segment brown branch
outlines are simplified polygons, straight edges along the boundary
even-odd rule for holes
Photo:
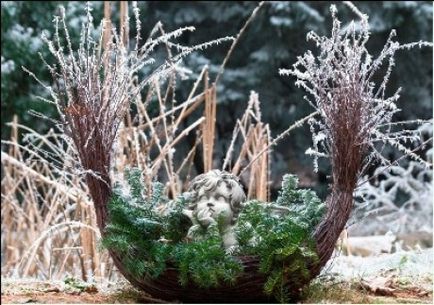
[[[240,38],[245,31],[247,27],[256,16],[259,9],[263,6],[264,2],[265,1],[261,1],[258,5],[253,11],[252,13],[243,26],[237,35],[236,39],[233,42],[225,58],[224,59],[219,71],[215,79],[214,84],[216,86],[221,76],[224,72],[224,69],[232,53]]]
[[[288,129],[283,132],[279,135],[257,154],[250,162],[238,175],[239,176],[253,164],[261,155],[267,151],[273,146],[277,144],[280,140],[286,136],[293,130],[296,128],[300,127],[301,123],[302,124],[319,113],[320,112],[316,111],[307,116],[306,117],[299,120],[288,128]]]

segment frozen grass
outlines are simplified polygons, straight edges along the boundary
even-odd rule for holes
[[[98,233],[96,219],[85,178],[92,175],[100,179],[100,172],[90,171],[92,162],[100,163],[101,159],[111,159],[111,166],[108,170],[109,181],[122,180],[121,174],[127,166],[140,167],[145,184],[149,186],[156,177],[166,183],[166,194],[172,198],[187,189],[189,181],[196,173],[192,169],[193,159],[202,145],[204,170],[213,168],[213,153],[217,100],[216,82],[209,82],[207,66],[203,68],[194,83],[187,99],[179,103],[175,98],[176,88],[187,70],[179,61],[183,56],[212,44],[231,39],[230,37],[192,47],[183,46],[172,40],[191,27],[166,33],[162,25],[157,24],[143,46],[139,46],[139,36],[131,54],[125,47],[126,41],[104,23],[99,39],[92,38],[90,25],[84,28],[79,51],[76,58],[70,44],[60,46],[59,40],[47,41],[53,56],[59,60],[60,70],[47,66],[57,79],[63,79],[58,85],[63,94],[56,94],[50,86],[43,85],[53,94],[50,102],[58,108],[64,120],[58,127],[67,122],[69,127],[41,135],[13,121],[11,141],[3,141],[2,160],[2,275],[9,277],[32,277],[49,280],[63,279],[66,274],[88,281],[115,280],[119,277],[107,253],[99,250],[97,245]],[[288,128],[286,132],[272,140],[268,125],[261,120],[259,97],[252,93],[245,113],[237,123],[223,167],[250,182],[248,192],[249,198],[268,199],[269,156],[270,148],[279,140],[308,119],[312,123],[314,148],[312,153],[321,157],[319,149],[337,160],[342,147],[332,146],[341,142],[330,126],[342,127],[350,139],[356,130],[357,138],[347,142],[373,149],[374,154],[381,152],[383,143],[395,145],[406,154],[413,154],[396,141],[400,139],[412,139],[413,133],[388,133],[390,116],[396,111],[393,103],[399,96],[383,97],[390,69],[375,93],[368,79],[383,59],[389,58],[389,68],[393,67],[393,53],[400,49],[424,44],[400,45],[389,39],[379,59],[372,61],[364,46],[366,36],[351,37],[350,27],[346,36],[339,36],[340,26],[336,18],[333,33],[336,39],[349,38],[341,41],[353,61],[337,58],[342,67],[361,68],[367,77],[354,85],[352,76],[345,77],[332,71],[317,71],[308,54],[297,63],[292,71],[281,71],[297,75],[303,88],[314,75],[314,85],[321,84],[328,90],[329,81],[335,86],[349,89],[344,92],[337,90],[332,97],[319,91],[313,93],[326,98],[312,103],[317,111]],[[167,50],[167,61],[158,67],[155,73],[139,81],[132,76],[145,65],[152,65],[151,52],[159,45]],[[359,126],[336,120],[349,117],[333,115],[342,101],[348,106],[349,115],[355,114],[349,110],[361,109],[363,116]],[[189,133],[196,133],[195,143],[182,160],[175,158],[176,146],[184,141]],[[311,33],[310,38],[328,49],[330,41]],[[58,25],[55,40],[59,33],[59,29],[67,33],[67,29],[62,28],[64,13],[54,21]],[[17,138],[19,128],[26,132],[25,141]],[[126,110],[132,100],[136,108],[135,114]],[[157,105],[157,114],[149,112],[150,103]],[[110,126],[111,130],[99,130],[101,120],[105,120],[104,127]],[[104,134],[97,143],[92,140],[96,133]],[[136,25],[140,27],[137,8],[133,5],[133,10],[137,18]],[[77,159],[86,160],[91,155],[94,159],[79,165]],[[368,155],[360,165],[369,164],[372,156]],[[356,51],[350,48],[351,41],[357,45]],[[304,66],[311,74],[296,69]],[[386,167],[392,164],[379,157]],[[330,80],[319,78],[326,75],[332,75]],[[70,83],[70,77],[77,77],[74,84]],[[319,114],[324,123],[313,117]],[[340,159],[343,170],[347,163]],[[227,61],[226,57],[221,70],[220,76]],[[331,139],[334,143],[325,143],[325,139]],[[88,21],[92,20],[88,7]],[[138,92],[145,92],[143,100]],[[234,50],[235,40],[228,55]],[[368,104],[362,104],[366,95]],[[355,180],[349,182],[353,187]],[[305,87],[308,92],[313,88]]]
[[[138,36],[132,54],[125,48],[126,40],[117,37],[116,31],[108,20],[102,23],[100,35],[95,41],[91,7],[86,6],[87,22],[83,28],[79,50],[74,53],[65,24],[65,12],[54,19],[55,27],[54,41],[46,40],[52,54],[60,62],[58,67],[47,66],[59,88],[40,83],[51,93],[52,100],[45,100],[59,109],[62,121],[46,134],[40,134],[18,123],[16,119],[11,123],[11,138],[2,142],[2,164],[3,174],[1,184],[2,208],[2,275],[9,278],[33,278],[56,281],[69,276],[90,282],[115,281],[119,276],[108,253],[98,248],[99,234],[96,217],[86,180],[89,175],[99,178],[101,173],[89,171],[90,162],[97,162],[110,157],[112,163],[108,173],[111,181],[122,181],[125,167],[139,167],[142,171],[145,185],[150,186],[156,178],[165,183],[166,195],[173,198],[188,188],[189,181],[197,174],[193,168],[193,159],[202,145],[204,170],[212,169],[217,99],[216,82],[209,82],[208,67],[204,66],[193,83],[186,101],[176,102],[176,88],[187,75],[178,60],[193,51],[229,39],[225,38],[193,47],[182,46],[170,40],[192,28],[180,29],[166,34],[161,23],[156,25],[142,47],[137,44],[142,39]],[[246,111],[237,125],[232,142],[241,141],[245,142],[232,165],[233,150],[226,160],[225,168],[236,173],[244,169],[243,177],[249,182],[249,197],[267,200],[268,196],[268,152],[271,140],[268,124],[262,123],[258,95],[252,92]],[[151,76],[140,82],[132,78],[134,72],[144,65],[152,65],[151,51],[159,45],[167,52],[167,61]],[[183,142],[189,134],[195,134],[195,142],[184,158],[176,158],[177,145]],[[109,120],[113,130],[100,130],[100,120]],[[138,8],[133,4],[136,27],[140,27]],[[126,104],[134,101],[135,113],[126,111]],[[66,34],[66,46],[61,46],[60,33]],[[105,138],[95,141],[95,135],[103,133]],[[78,160],[85,161],[88,156],[95,158],[79,165]],[[156,105],[157,112],[151,112],[149,104]],[[221,67],[221,77],[230,52]],[[109,16],[109,7],[105,7],[105,17]],[[24,135],[23,139],[17,138],[20,130]],[[230,50],[232,52],[237,40],[235,40]],[[139,88],[146,94],[137,94]],[[246,26],[256,14],[256,9]],[[122,83],[130,89],[121,88]],[[121,31],[120,37],[127,35]],[[31,77],[38,78],[30,72]]]
[[[320,276],[305,290],[303,303],[401,303],[432,303],[433,267],[433,249],[406,251],[370,257],[340,256],[330,261]]]

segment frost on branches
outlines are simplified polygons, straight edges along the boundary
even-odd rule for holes
[[[388,231],[396,233],[427,232],[432,234],[433,230],[433,210],[432,199],[434,194],[434,190],[432,181],[433,175],[433,169],[425,167],[417,161],[411,161],[404,166],[391,166],[386,172],[383,167],[379,167],[374,173],[375,179],[361,185],[355,193],[356,199],[356,207],[351,222],[355,223],[354,231],[358,234],[367,235],[379,234]],[[426,123],[419,128],[424,139],[431,137],[433,133],[432,124]],[[433,150],[431,147],[426,153],[425,158],[428,162],[432,162],[432,156]],[[367,177],[363,178],[368,181]]]
[[[338,171],[345,171],[345,166],[356,165],[360,177],[374,160],[380,161],[380,166],[392,166],[393,162],[385,158],[382,153],[386,146],[391,145],[406,155],[428,167],[432,166],[407,147],[417,144],[421,147],[433,139],[431,138],[422,143],[419,131],[402,128],[410,124],[419,124],[423,121],[392,122],[393,116],[401,110],[395,104],[399,97],[400,88],[390,96],[385,95],[389,77],[395,64],[395,54],[398,50],[411,49],[415,47],[432,47],[432,43],[422,41],[404,44],[394,41],[395,31],[391,32],[379,56],[372,56],[367,50],[366,45],[370,37],[370,28],[368,22],[368,16],[360,12],[353,4],[345,2],[360,19],[360,22],[352,22],[343,28],[337,17],[337,9],[333,4],[330,9],[333,20],[331,37],[320,36],[314,32],[308,33],[307,39],[313,41],[319,49],[316,56],[309,50],[303,56],[299,56],[291,69],[280,69],[280,75],[292,75],[297,78],[296,85],[309,93],[310,97],[303,97],[320,113],[320,118],[312,118],[309,122],[313,138],[313,147],[306,152],[314,156],[315,171],[318,171],[318,157],[329,157],[333,167],[333,179],[344,179],[345,174],[339,176]],[[380,83],[374,83],[374,77],[384,65],[385,72]],[[356,181],[341,181],[338,185],[355,185]]]
[[[42,37],[55,61],[56,65],[51,65],[41,56],[42,60],[53,76],[53,86],[44,84],[31,72],[22,67],[50,93],[51,99],[38,98],[56,106],[61,119],[57,126],[68,136],[64,139],[77,149],[83,171],[88,174],[105,175],[110,164],[112,147],[123,119],[131,103],[137,99],[145,86],[163,81],[174,73],[181,74],[185,73],[181,60],[191,52],[234,39],[230,37],[225,37],[192,46],[185,46],[173,41],[186,32],[193,32],[195,27],[189,26],[165,33],[160,22],[155,25],[146,41],[140,37],[141,29],[139,10],[136,1],[132,3],[137,33],[133,47],[126,46],[122,38],[125,33],[119,34],[113,26],[103,18],[99,28],[94,28],[91,5],[89,1],[86,5],[86,17],[83,22],[78,46],[73,46],[68,29],[64,8],[62,7],[60,15],[54,18],[54,37],[51,41],[46,34]],[[163,45],[170,49],[171,57],[158,65],[154,57],[156,47]]]

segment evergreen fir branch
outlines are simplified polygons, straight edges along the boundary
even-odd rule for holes
[[[130,168],[125,174],[128,186],[128,194],[120,187],[116,188],[109,204],[110,224],[106,227],[107,233],[101,242],[104,247],[115,250],[122,255],[125,268],[138,278],[143,277],[156,278],[165,272],[168,261],[175,266],[179,273],[178,281],[181,285],[186,286],[191,282],[205,289],[218,286],[224,283],[228,285],[236,284],[237,277],[241,275],[243,267],[239,260],[225,252],[219,221],[206,228],[197,225],[194,241],[186,240],[187,232],[192,224],[188,218],[182,213],[189,200],[183,195],[169,202],[164,197],[164,185],[155,181],[151,195],[148,199],[143,196],[140,170]],[[315,227],[324,214],[325,207],[313,191],[297,189],[299,179],[293,175],[285,175],[282,182],[282,187],[276,202],[267,204],[256,200],[249,201],[239,215],[236,227],[236,236],[238,243],[237,255],[252,255],[260,257],[259,272],[268,276],[264,288],[265,293],[272,294],[280,303],[288,300],[288,283],[293,280],[302,281],[309,275],[307,265],[317,259],[314,242],[310,238]],[[278,217],[274,214],[276,206],[285,207],[285,213]]]

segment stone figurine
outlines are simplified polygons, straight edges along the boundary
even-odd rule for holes
[[[188,231],[187,238],[193,239],[198,237],[194,235],[199,231],[209,230],[218,228],[223,240],[223,246],[229,252],[237,246],[237,242],[235,234],[235,226],[238,215],[242,208],[242,203],[246,200],[246,196],[240,183],[237,177],[227,172],[218,170],[213,170],[209,172],[198,176],[192,180],[189,190],[189,204],[183,213],[189,217],[193,224]]]

